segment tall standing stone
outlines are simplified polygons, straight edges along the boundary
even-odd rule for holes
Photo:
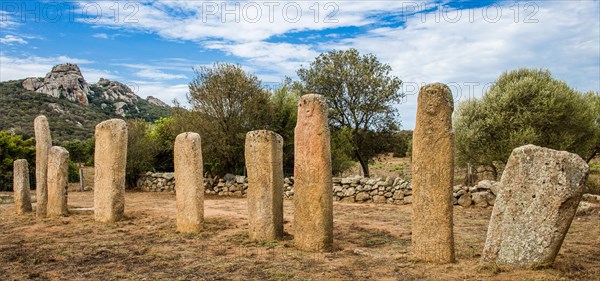
[[[120,220],[124,215],[125,175],[126,170],[127,148],[127,143],[128,139],[126,122],[119,119],[111,119],[98,124],[95,131],[95,155],[94,206],[95,220],[101,222],[114,222]]]
[[[584,190],[589,171],[588,165],[578,155],[564,151],[558,151],[532,145],[525,145],[513,150],[503,173],[501,180],[502,186],[496,199],[489,225],[487,237],[482,256],[482,262],[487,263],[504,264],[519,267],[528,267],[551,264],[555,260],[575,214]]]
[[[439,83],[425,85],[421,88],[419,94],[415,129],[413,134],[412,177],[412,257],[416,260],[439,263],[449,263],[455,261],[453,230],[453,207],[452,203],[454,159],[452,122],[453,102],[452,93],[446,85]]]
[[[252,240],[274,240],[283,238],[283,138],[279,135],[271,131],[260,130],[247,133],[245,143],[245,156],[246,168],[248,172],[248,188],[247,193],[249,224],[249,238]]]
[[[294,172],[295,178],[294,191],[294,239],[297,248],[307,251],[332,251],[333,237],[333,211],[332,174],[330,140],[330,133],[328,125],[328,109],[324,96],[313,94],[301,96],[298,105],[298,111],[297,124],[295,130],[295,151]]]
[[[47,118],[42,115],[35,118],[34,122],[34,126],[36,145],[36,201],[37,199],[36,208],[36,216],[41,218],[46,216],[48,195],[47,190],[47,180],[48,156],[49,150],[52,146],[51,135]]]
[[[192,232],[201,230],[203,226],[204,216],[204,195],[203,172],[203,165],[201,145],[201,138],[199,134],[187,132],[189,133],[183,133],[177,136],[174,147],[174,156],[176,200],[176,206],[177,212],[176,216],[177,224],[177,230],[181,232]]]
[[[27,160],[23,159],[20,159],[13,162],[13,182],[14,200],[16,212],[18,215],[33,211],[31,201],[30,190],[29,169]]]
[[[50,217],[64,216],[68,214],[67,202],[68,166],[69,153],[65,148],[54,146],[49,150],[48,167],[48,178],[47,182],[48,192],[48,196],[47,215]]]

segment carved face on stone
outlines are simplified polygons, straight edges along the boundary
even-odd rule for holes
[[[435,115],[439,113],[441,109],[445,108],[446,104],[453,108],[453,98],[450,89],[446,85],[440,84],[434,84],[430,85],[427,85],[425,89],[423,89],[428,97],[426,107],[425,109],[428,115]]]

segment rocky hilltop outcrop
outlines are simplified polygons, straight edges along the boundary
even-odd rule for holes
[[[101,90],[96,93],[94,92],[94,96],[102,98],[106,100],[115,102],[120,101],[130,104],[135,104],[140,98],[132,91],[130,87],[122,83],[115,81],[111,81],[107,79],[102,78],[96,83],[92,85]]]
[[[122,117],[128,117],[129,115],[141,113],[140,107],[144,103],[157,107],[166,108],[170,108],[167,104],[156,98],[150,97],[146,100],[142,99],[134,93],[130,87],[122,83],[102,78],[96,83],[92,84],[88,84],[82,74],[79,67],[75,64],[66,63],[54,66],[52,70],[43,78],[28,78],[23,81],[22,86],[27,90],[47,95],[52,97],[65,99],[85,106],[92,105],[99,107],[103,110],[109,110]]]
[[[156,98],[152,96],[148,96],[146,100],[149,103],[153,105],[163,107],[168,108],[171,107],[159,99]]]
[[[54,66],[52,70],[43,78],[28,78],[24,80],[23,87],[28,90],[48,95],[57,98],[64,98],[70,101],[79,103],[83,105],[88,105],[88,96],[93,93],[83,76],[78,66],[74,64],[67,63]]]

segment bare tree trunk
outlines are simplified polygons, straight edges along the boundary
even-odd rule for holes
[[[355,150],[355,155],[359,162],[362,168],[364,178],[365,177],[370,177],[369,169],[368,164],[362,157],[358,151],[359,150]]]
[[[498,181],[498,170],[496,166],[492,163],[490,163],[490,166],[492,169],[493,176],[495,181]]]
[[[586,159],[586,163],[588,163],[589,164],[591,160],[593,160],[597,154],[599,149],[600,149],[600,148],[595,148],[590,156]]]

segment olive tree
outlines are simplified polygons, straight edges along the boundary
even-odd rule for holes
[[[184,114],[187,123],[195,125],[195,131],[201,133],[205,161],[208,167],[208,171],[218,174],[230,172],[239,173],[243,172],[244,166],[243,157],[245,134],[249,131],[268,128],[272,112],[270,100],[270,93],[262,88],[261,81],[253,74],[245,72],[239,65],[224,63],[216,63],[211,67],[202,67],[195,69],[196,77],[189,85],[190,94],[189,99],[192,109],[191,114]]]
[[[333,51],[319,55],[307,68],[300,68],[297,72],[304,92],[316,93],[324,96],[330,109],[330,124],[333,129],[348,129],[350,140],[353,152],[353,158],[359,162],[365,176],[369,176],[369,160],[376,155],[385,151],[385,143],[381,137],[399,129],[399,121],[397,115],[397,109],[393,106],[401,101],[403,95],[400,91],[401,80],[391,75],[391,66],[382,63],[372,54],[361,55],[355,48],[343,51]]]
[[[567,84],[552,77],[548,70],[523,68],[502,74],[490,89],[479,99],[466,100],[460,103],[454,117],[455,140],[457,160],[459,165],[469,164],[487,167],[497,179],[500,167],[505,164],[513,149],[522,145],[531,144],[576,153],[588,161],[594,155],[598,145],[598,112],[590,101],[598,98],[598,93],[583,94],[571,88]]]

